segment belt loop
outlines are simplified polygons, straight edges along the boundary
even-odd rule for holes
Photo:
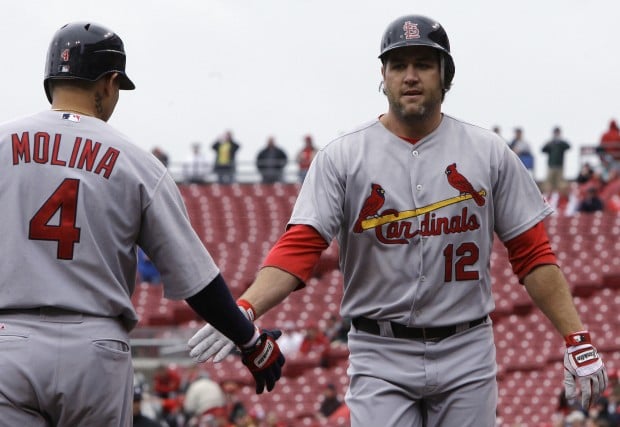
[[[392,326],[390,321],[377,321],[377,323],[379,327],[379,332],[380,336],[389,337],[393,338],[394,336]]]
[[[455,327],[455,333],[458,333],[466,330],[470,328],[470,323],[472,322],[463,322],[465,323],[456,324]]]

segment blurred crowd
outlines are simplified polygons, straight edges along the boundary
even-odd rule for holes
[[[228,184],[238,181],[238,166],[237,155],[242,146],[234,136],[232,131],[228,130],[211,144],[212,158],[203,151],[203,143],[194,141],[190,146],[190,154],[181,164],[179,182],[202,184],[213,182]],[[312,136],[308,134],[302,137],[302,144],[296,153],[294,157],[290,157],[286,150],[278,144],[274,136],[269,136],[265,144],[256,154],[254,165],[262,183],[272,183],[285,181],[284,173],[287,166],[294,162],[297,175],[296,180],[303,182],[309,167],[318,149],[315,145]],[[168,167],[171,165],[169,157],[161,147],[154,147],[151,152]]]
[[[565,155],[571,148],[571,144],[564,136],[559,126],[554,127],[548,140],[543,143],[540,153],[546,157],[546,177],[538,183],[542,192],[557,212],[566,215],[572,215],[579,212],[586,213],[601,211],[620,212],[620,132],[616,121],[612,119],[609,123],[608,127],[600,136],[598,145],[589,153],[590,157],[582,161],[577,176],[567,178],[565,168]],[[535,157],[530,144],[525,138],[523,128],[516,127],[512,138],[507,141],[510,147],[520,159],[534,178]],[[500,128],[495,126],[494,131],[501,136]]]
[[[620,130],[616,121],[612,119],[598,138],[598,145],[585,154],[583,147],[580,158],[579,173],[575,176],[566,176],[565,163],[566,153],[573,148],[559,126],[553,127],[549,139],[543,142],[539,157],[546,158],[546,175],[539,183],[542,192],[556,210],[568,216],[578,212],[593,212],[606,210],[620,211]],[[180,175],[177,179],[183,183],[194,183],[201,184],[213,182],[225,184],[239,181],[237,155],[242,145],[228,129],[210,145],[212,156],[206,155],[201,142],[193,142],[190,146],[190,153],[187,159],[176,164],[181,166]],[[315,144],[313,138],[309,133],[301,137],[301,145],[291,157],[285,148],[279,144],[274,136],[267,137],[265,145],[256,154],[254,167],[259,180],[264,183],[291,182],[291,177],[284,174],[287,167],[296,173],[295,181],[303,182],[308,169],[319,148]],[[533,177],[537,159],[522,127],[514,127],[512,138],[504,138],[510,147],[520,158]],[[160,147],[154,147],[151,152],[167,166],[171,164],[169,157]],[[500,128],[496,126],[492,129],[502,137]]]
[[[163,364],[149,374],[137,370],[134,379],[134,427],[295,427],[295,423],[273,409],[251,404],[242,395],[242,387],[252,387],[231,378],[220,381],[211,378],[203,366],[197,364],[190,368],[183,368],[174,364]],[[350,322],[335,315],[320,325],[315,322],[309,322],[301,331],[293,327],[283,329],[284,334],[279,340],[283,352],[293,365],[296,357],[302,357],[311,353],[320,355],[316,367],[324,366],[330,350],[346,343]],[[316,412],[314,416],[317,422],[329,422],[330,417],[347,417],[347,408],[335,384],[326,382],[323,389],[303,398],[308,399],[315,399]],[[228,357],[239,357],[234,353]]]

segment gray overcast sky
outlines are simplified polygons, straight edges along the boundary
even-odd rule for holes
[[[3,28],[0,43],[4,73],[1,84],[0,122],[49,107],[41,86],[45,56],[52,34],[65,22],[80,20],[99,22],[117,32],[124,41],[128,56],[127,71],[138,89],[123,93],[110,123],[147,150],[158,145],[169,153],[173,162],[186,159],[192,142],[200,141],[211,158],[210,144],[227,129],[231,129],[242,145],[238,159],[252,162],[270,134],[292,157],[301,146],[302,135],[311,133],[320,147],[340,133],[386,111],[385,97],[379,93],[380,63],[377,58],[381,36],[388,23],[402,14],[419,13],[435,18],[447,29],[456,66],[454,85],[443,104],[445,113],[484,127],[501,126],[504,138],[511,139],[514,126],[523,126],[525,137],[537,152],[557,124],[573,146],[567,157],[567,175],[576,175],[579,145],[596,143],[612,118],[620,119],[620,24],[620,2],[616,0],[583,1],[571,0],[443,0],[439,1],[369,0],[106,0],[26,0],[2,2]],[[537,156],[537,176],[544,176],[546,157]]]

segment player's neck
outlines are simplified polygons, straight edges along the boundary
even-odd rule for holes
[[[54,91],[53,101],[51,107],[52,110],[57,111],[65,111],[87,116],[98,117],[95,104],[90,93],[86,93],[82,91],[65,88],[62,90],[58,90]]]
[[[420,140],[434,131],[440,124],[443,116],[440,111],[438,114],[429,117],[425,117],[418,120],[404,120],[398,117],[394,113],[387,111],[389,112],[379,117],[379,119],[384,126],[391,132],[400,137],[410,140]]]
[[[57,111],[61,111],[74,113],[87,116],[96,116],[91,112],[76,109],[75,107],[57,107],[53,106],[50,110]]]

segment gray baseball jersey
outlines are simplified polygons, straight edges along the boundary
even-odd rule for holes
[[[137,317],[130,299],[136,279],[136,244],[142,247],[161,272],[165,297],[173,299],[184,299],[195,294],[213,279],[219,271],[191,225],[178,188],[164,166],[152,155],[136,146],[110,125],[96,118],[61,111],[46,111],[0,125],[0,231],[3,241],[0,263],[0,310],[52,306],[91,315],[107,317],[122,317],[128,329],[135,325]]]
[[[376,119],[326,145],[317,155],[303,184],[289,223],[312,225],[328,242],[337,237],[340,247],[340,266],[344,276],[344,292],[340,314],[352,318],[360,316],[381,320],[389,320],[411,326],[440,326],[457,324],[479,318],[495,309],[491,288],[490,263],[494,231],[503,242],[529,229],[552,212],[541,195],[537,185],[504,140],[491,132],[444,115],[439,128],[415,144],[411,144],[392,134]]]

